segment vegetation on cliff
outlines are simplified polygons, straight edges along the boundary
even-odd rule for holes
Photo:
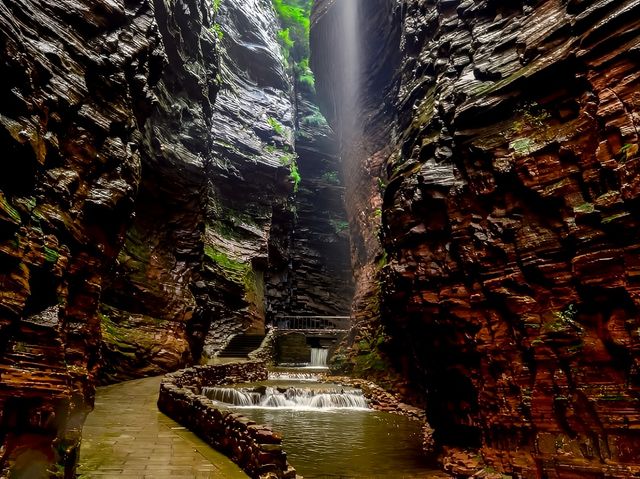
[[[310,20],[311,8],[313,4],[313,0],[273,0],[274,7],[279,17],[282,27],[278,34],[278,37],[286,59],[293,69],[296,79],[302,84],[311,89],[315,87],[315,79],[309,65],[310,48],[309,44]]]

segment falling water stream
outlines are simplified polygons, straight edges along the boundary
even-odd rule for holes
[[[311,348],[311,356],[310,367],[327,367],[328,349],[320,348]]]
[[[368,479],[391,478],[396,479],[441,477],[433,464],[421,453],[421,431],[420,424],[405,417],[371,410],[360,390],[320,382],[304,369],[294,372],[274,375],[278,380],[271,379],[259,384],[248,384],[231,387],[204,388],[202,393],[223,407],[238,411],[259,423],[271,425],[274,430],[283,434],[283,443],[289,460],[305,478],[349,478]]]

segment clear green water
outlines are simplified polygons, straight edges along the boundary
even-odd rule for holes
[[[327,410],[310,410],[255,408],[238,408],[238,411],[259,423],[271,425],[274,430],[283,434],[283,444],[290,463],[306,478],[342,478],[375,479],[430,478],[443,477],[437,471],[433,461],[424,457],[421,450],[420,424],[402,416],[382,412],[345,409]],[[296,387],[324,388],[328,385],[297,383]],[[269,385],[276,385],[269,380]]]

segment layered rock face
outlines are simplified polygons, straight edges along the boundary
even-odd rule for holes
[[[198,359],[203,346],[206,357],[215,354],[234,333],[263,333],[267,314],[293,310],[334,313],[348,311],[350,278],[346,226],[339,176],[322,183],[321,176],[336,169],[335,140],[328,126],[304,123],[318,114],[311,101],[311,92],[300,92],[286,64],[277,37],[280,26],[270,2],[223,1],[214,13],[214,25],[208,33],[201,26],[208,12],[197,4],[186,6],[192,14],[185,18],[157,15],[170,59],[158,89],[164,97],[146,129],[141,188],[136,204],[135,216],[104,295],[101,311],[104,337],[102,379],[107,382],[168,371]],[[213,74],[206,69],[218,64],[210,40],[215,35],[220,43],[220,91],[214,105],[211,97]],[[295,195],[291,168],[298,164],[303,178]]]
[[[105,270],[117,255],[140,180],[142,133],[154,99],[152,91],[160,79],[165,59],[151,4],[145,0],[125,2],[87,1],[36,2],[7,0],[0,5],[0,33],[2,44],[0,70],[3,80],[0,107],[0,143],[5,153],[0,181],[0,312],[0,477],[12,470],[16,477],[46,477],[47,471],[72,477],[83,420],[92,403],[92,378],[97,367],[100,332],[98,309]]]
[[[303,169],[310,174],[299,208],[294,201],[296,151],[294,130],[301,131],[299,111],[314,111],[307,98],[302,106],[276,40],[280,28],[270,1],[224,1],[221,6],[197,0],[32,2],[6,1],[0,7],[4,88],[0,108],[0,141],[8,156],[0,181],[0,273],[2,277],[0,334],[0,475],[12,473],[25,478],[50,474],[72,477],[82,423],[91,406],[95,380],[108,382],[170,370],[197,359],[206,337],[211,352],[235,331],[263,329],[267,304],[284,301],[295,291],[301,291],[296,307],[335,313],[346,307],[349,287],[345,255],[336,251],[347,246],[343,215],[331,211],[341,205],[342,190],[333,175],[322,182],[313,180],[337,169],[327,125],[303,137],[298,150],[306,152]],[[300,275],[294,288],[290,277],[274,280],[274,272],[288,271],[293,243],[306,245],[298,257],[308,277]],[[218,72],[217,42],[223,44],[222,70]],[[272,302],[265,292],[265,274],[274,293]],[[296,215],[305,219],[304,226],[294,234]],[[325,270],[320,267],[320,257],[332,258]],[[218,86],[224,89],[213,107]],[[341,288],[342,297],[327,299]],[[324,208],[315,219],[313,208]],[[314,243],[318,230],[325,234]]]
[[[155,100],[142,133],[141,151],[142,165],[142,181],[135,205],[135,213],[114,270],[108,276],[102,300],[101,315],[103,343],[100,380],[109,382],[159,373],[183,366],[199,356],[210,322],[205,312],[208,298],[194,286],[202,277],[203,238],[207,203],[207,186],[210,173],[212,143],[210,135],[212,108],[218,86],[216,80],[218,61],[214,34],[204,27],[211,24],[211,6],[195,0],[155,2],[155,17],[168,61],[154,90]]]
[[[639,335],[637,291],[637,212],[638,136],[638,1],[527,1],[407,1],[387,3],[388,19],[400,27],[400,67],[386,92],[394,98],[397,111],[383,163],[382,245],[385,253],[381,258],[382,322],[391,338],[387,348],[427,399],[429,419],[442,445],[479,448],[486,465],[526,477],[629,477],[639,472]],[[329,56],[316,56],[315,69],[321,80],[323,98],[331,105],[328,87],[340,80],[340,62]],[[315,48],[333,51],[326,20],[336,6],[324,5],[315,12]],[[366,35],[374,15],[363,6],[359,16],[365,45],[382,45],[386,40]],[[472,462],[459,461],[448,465],[459,473],[471,473]],[[363,138],[379,141],[378,129],[365,125]],[[348,203],[352,219],[363,196]],[[362,105],[363,118],[373,109],[370,100]],[[372,57],[364,57],[369,72],[376,68]],[[350,158],[365,166],[363,155]]]
[[[211,135],[214,139],[213,154],[208,192],[207,216],[205,234],[205,262],[202,286],[209,298],[207,306],[212,323],[205,347],[208,354],[214,354],[232,334],[247,330],[256,334],[264,331],[266,309],[265,274],[270,267],[280,268],[288,263],[286,252],[286,239],[293,217],[292,206],[293,183],[290,177],[290,164],[295,161],[293,132],[295,115],[291,80],[286,70],[280,46],[277,41],[278,22],[270,2],[258,0],[249,1],[230,0],[222,2],[217,17],[221,38],[221,76],[222,88],[214,111]]]
[[[269,283],[269,319],[276,321],[278,316],[299,315],[349,315],[354,286],[349,253],[349,228],[345,207],[345,189],[336,136],[318,109],[314,87],[296,80],[294,84],[296,120],[295,129],[295,150],[301,180],[293,202],[293,221],[284,224],[290,228],[286,232],[284,248],[288,261],[270,269]]]
[[[228,1],[221,2],[216,20],[221,37],[221,90],[214,109],[212,132],[214,147],[209,186],[205,236],[205,262],[202,285],[208,293],[207,309],[212,324],[204,349],[210,356],[221,348],[232,334],[243,332],[262,333],[266,323],[283,314],[336,314],[348,311],[352,286],[348,254],[348,237],[335,137],[316,107],[314,91],[299,82],[285,58],[277,37],[282,28],[270,1]]]
[[[288,162],[293,161],[293,135],[294,111],[291,83],[277,39],[278,23],[270,2],[254,1],[248,9],[246,2],[222,1],[214,12],[210,4],[197,1],[157,6],[156,16],[167,52],[168,63],[157,89],[158,100],[144,133],[144,148],[141,189],[135,205],[135,215],[104,296],[101,312],[103,339],[103,365],[100,379],[107,382],[171,371],[199,359],[204,347],[206,355],[213,355],[233,334],[248,330],[259,332],[264,329],[265,313],[264,275],[270,263],[289,263],[285,251],[270,258],[271,243],[278,245],[291,229],[292,189]],[[220,44],[220,73],[215,69],[219,63],[213,39]],[[221,90],[214,104],[218,83]]]
[[[395,116],[394,93],[395,73],[399,67],[400,24],[390,2],[386,0],[342,2],[319,1],[314,4],[311,36],[312,66],[316,74],[319,100],[323,112],[338,134],[342,159],[341,167],[346,187],[346,204],[350,229],[351,261],[354,275],[355,289],[351,313],[352,328],[347,347],[340,348],[332,360],[336,370],[371,377],[384,384],[388,384],[392,374],[386,355],[378,348],[387,338],[380,321],[380,267],[385,259],[379,240],[382,212],[382,195],[386,182],[384,178],[384,160],[391,154],[391,132]],[[401,378],[393,378],[396,387],[403,382]],[[368,16],[367,22],[361,21],[362,16]]]

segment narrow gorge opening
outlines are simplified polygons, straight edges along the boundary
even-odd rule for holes
[[[5,0],[0,4],[1,144],[5,153],[0,178],[0,478],[63,478],[109,476],[293,479],[297,476],[509,478],[631,478],[640,475],[640,334],[638,293],[638,175],[640,0],[49,0]]]

